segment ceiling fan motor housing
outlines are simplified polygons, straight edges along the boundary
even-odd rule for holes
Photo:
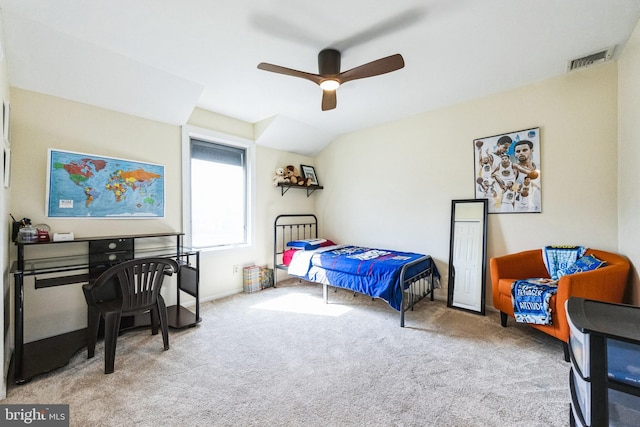
[[[340,73],[341,60],[341,56],[340,52],[334,49],[323,49],[318,55],[318,63],[319,73],[321,76],[332,75],[336,75]]]

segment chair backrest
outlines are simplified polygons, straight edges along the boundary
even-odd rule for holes
[[[90,290],[99,292],[101,287],[119,285],[119,291],[118,299],[122,297],[122,311],[127,312],[139,310],[153,306],[157,300],[165,275],[170,275],[179,271],[179,265],[173,259],[152,257],[154,258],[141,258],[123,262],[112,267],[103,272],[93,284]]]

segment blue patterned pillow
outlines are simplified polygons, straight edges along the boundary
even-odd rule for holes
[[[592,255],[588,255],[580,258],[574,263],[570,266],[564,269],[557,270],[558,278],[559,278],[565,275],[588,271],[597,269],[606,265],[606,262],[599,259]]]
[[[314,250],[319,248],[327,239],[301,239],[303,240],[298,240],[287,242],[287,246],[295,249],[310,250]]]
[[[562,269],[567,269],[586,253],[587,248],[580,246],[545,246],[542,252],[543,256],[543,260],[551,278],[556,281],[559,278],[558,271]]]

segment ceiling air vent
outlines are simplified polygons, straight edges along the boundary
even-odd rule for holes
[[[615,47],[614,46],[604,50],[600,51],[586,56],[569,61],[567,65],[567,72],[585,68],[589,67],[589,66],[609,61],[612,57]]]

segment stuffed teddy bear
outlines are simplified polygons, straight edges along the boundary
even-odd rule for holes
[[[301,186],[306,185],[306,180],[300,175],[299,171],[295,166],[291,165],[287,165],[285,168],[285,176],[289,179],[291,184],[296,184]]]
[[[278,168],[277,168],[275,172],[276,174],[273,178],[273,186],[278,186],[279,183],[289,183],[290,181],[285,174],[285,172],[284,168],[280,167]]]

